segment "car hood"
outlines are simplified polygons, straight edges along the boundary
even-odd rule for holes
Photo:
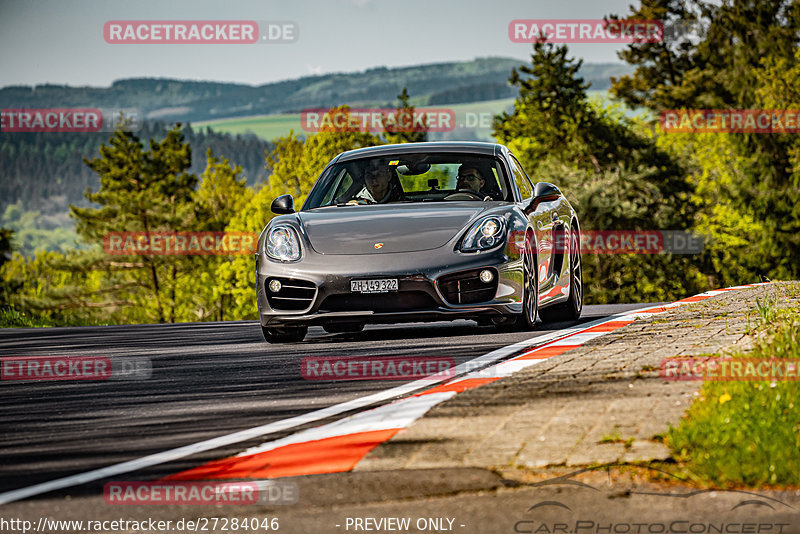
[[[446,244],[475,216],[486,209],[485,205],[472,202],[457,203],[449,201],[446,206],[439,204],[408,204],[365,206],[346,206],[299,212],[298,216],[313,249],[322,254],[369,254],[423,251],[438,248]]]

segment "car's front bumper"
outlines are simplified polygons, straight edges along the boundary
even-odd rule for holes
[[[447,320],[462,318],[498,317],[521,313],[523,267],[519,256],[510,256],[506,247],[485,253],[468,254],[438,249],[428,251],[397,253],[378,253],[366,255],[322,255],[309,250],[301,261],[294,263],[281,263],[270,260],[263,254],[256,254],[256,272],[257,299],[260,319],[262,326],[309,325],[341,322],[382,323]],[[459,300],[470,300],[467,292],[454,294],[454,288],[463,286],[452,279],[470,275],[488,268],[495,276],[495,291],[472,293],[481,298],[479,302],[460,303]],[[350,280],[389,279],[398,279],[398,291],[365,295],[350,292]],[[274,278],[289,281],[300,281],[308,290],[299,289],[286,295],[302,295],[293,301],[276,299],[277,293],[269,294],[268,281]],[[472,287],[465,281],[463,287]],[[285,309],[287,305],[298,309]]]

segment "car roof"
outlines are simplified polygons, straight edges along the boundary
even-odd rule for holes
[[[409,143],[373,146],[344,152],[334,159],[332,163],[341,162],[367,157],[376,157],[399,154],[434,152],[468,153],[492,156],[499,156],[503,151],[507,151],[506,147],[496,143],[463,141],[459,142],[451,141],[449,142],[431,142]]]

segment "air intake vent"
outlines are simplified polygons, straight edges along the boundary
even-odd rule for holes
[[[488,269],[492,275],[492,279],[488,283],[482,281],[479,277],[480,273],[486,269],[479,269],[445,276],[439,279],[437,283],[440,290],[445,300],[451,304],[470,304],[483,302],[487,302],[493,300],[496,294],[498,283],[497,273],[492,269]]]
[[[271,308],[275,310],[280,310],[295,311],[304,310],[310,307],[316,295],[317,287],[313,282],[293,279],[271,277],[266,280],[265,285],[265,290],[268,302]],[[272,290],[271,286],[273,281],[277,281],[280,285],[280,288],[277,292]]]

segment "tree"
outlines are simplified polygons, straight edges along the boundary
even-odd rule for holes
[[[0,228],[0,268],[9,260],[11,259],[12,247],[12,241],[14,232],[12,230],[5,228]]]
[[[575,61],[567,58],[567,46],[556,47],[551,44],[539,41],[535,43],[530,65],[525,65],[513,70],[508,82],[519,89],[519,95],[515,101],[512,114],[503,112],[493,120],[493,135],[502,143],[506,144],[522,159],[528,162],[538,162],[547,155],[559,155],[565,159],[580,159],[582,164],[591,159],[594,167],[600,167],[593,155],[581,154],[586,147],[582,134],[593,119],[586,97],[587,84],[577,74],[582,64],[581,60]]]
[[[195,194],[195,221],[192,228],[202,231],[224,231],[236,215],[247,206],[254,196],[254,191],[247,187],[247,179],[242,174],[241,166],[232,166],[227,158],[217,158],[209,148],[207,152],[207,168],[201,176],[199,188]],[[181,278],[180,289],[183,317],[189,317],[201,321],[213,319],[221,321],[225,320],[235,281],[223,266],[230,262],[230,257],[220,256],[193,256],[189,258],[192,269]]]
[[[633,107],[644,106],[657,112],[666,109],[695,108],[749,108],[756,104],[759,67],[763,58],[781,58],[791,61],[797,48],[800,25],[800,3],[793,0],[726,0],[719,4],[697,0],[643,0],[639,8],[633,10],[629,19],[664,19],[666,27],[679,26],[680,22],[695,23],[704,29],[697,36],[677,35],[656,43],[631,43],[619,54],[621,59],[637,68],[633,74],[612,80],[611,93]]]
[[[800,31],[800,3],[795,0],[728,0],[718,4],[693,0],[688,3],[662,0],[645,0],[638,9],[633,10],[631,18],[689,19],[699,21],[705,28],[701,35],[675,43],[631,44],[619,56],[637,68],[633,75],[614,80],[612,92],[631,106],[645,105],[654,112],[680,108],[709,109],[792,109],[798,106],[797,90]],[[692,134],[669,134],[677,137],[673,145],[683,144],[684,160],[707,172],[699,172],[694,204],[699,208],[698,224],[713,236],[721,237],[726,244],[734,243],[736,233],[746,240],[723,252],[720,248],[714,262],[729,273],[737,273],[735,283],[758,278],[759,274],[774,278],[792,278],[799,275],[800,231],[800,178],[797,171],[797,135],[752,133],[720,134],[713,140]],[[737,164],[736,170],[731,172],[714,168],[722,154]],[[723,151],[709,155],[700,143],[700,138]],[[732,259],[735,268],[723,261],[723,257]],[[728,181],[721,176],[735,174],[735,179]],[[694,152],[686,152],[687,147],[696,147]],[[714,183],[714,175],[723,181]]]
[[[395,144],[415,142],[427,142],[428,121],[426,116],[419,121],[421,127],[417,128],[414,120],[415,116],[415,107],[410,104],[410,97],[406,87],[403,87],[402,92],[397,96],[399,103],[395,114],[391,117],[383,117],[382,123],[384,131],[383,137],[388,144]],[[403,127],[404,124],[412,126],[410,127]]]
[[[100,205],[100,208],[70,206],[71,213],[76,222],[76,231],[87,244],[98,246],[112,232],[142,232],[173,231],[184,228],[191,219],[194,209],[193,196],[198,177],[186,172],[191,163],[191,148],[184,142],[179,124],[170,130],[162,141],[150,140],[149,150],[145,150],[139,139],[130,132],[116,131],[108,145],[100,148],[100,157],[85,161],[88,166],[100,176],[100,188],[96,193],[87,188],[85,196],[89,201]],[[175,322],[176,284],[179,272],[186,263],[185,258],[173,256],[154,256],[142,255],[128,262],[102,256],[89,263],[81,262],[80,268],[106,269],[111,287],[120,291],[110,291],[119,299],[124,291],[140,308],[149,310],[153,320]],[[111,271],[121,269],[133,280],[132,284],[141,290],[131,292],[131,284],[114,282]]]

